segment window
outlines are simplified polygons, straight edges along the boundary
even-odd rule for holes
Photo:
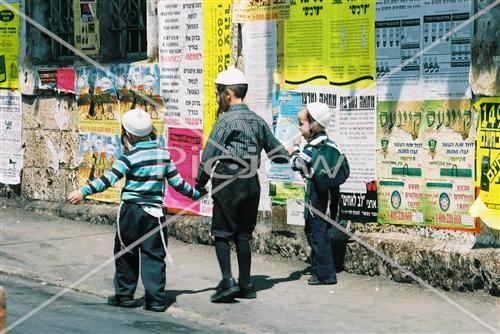
[[[147,54],[147,19],[146,0],[102,0],[97,2],[97,17],[100,25],[92,25],[99,28],[99,41],[100,49],[98,61],[115,61],[145,59]],[[30,0],[27,7],[27,14],[68,43],[75,46],[75,24],[73,3],[78,3],[78,1],[70,0],[50,0],[44,1]],[[70,50],[57,41],[41,32],[35,27],[28,25],[28,36],[32,37],[33,53],[33,59],[36,64],[68,63],[78,59]],[[78,47],[84,48],[91,44],[90,40],[83,39]],[[79,0],[81,5],[92,3],[97,0]],[[82,16],[82,31],[89,25]],[[89,6],[77,8],[79,12]]]
[[[111,0],[110,18],[109,22],[101,22],[106,26],[108,31],[112,33],[114,39],[118,41],[118,46],[120,53],[120,58],[145,58],[147,51],[147,28],[146,17],[147,13],[146,6],[146,0]]]
[[[73,4],[73,0],[53,0],[49,2],[47,10],[47,28],[69,44],[74,45],[74,23]],[[74,58],[73,52],[50,37],[44,34],[43,35],[49,45],[49,49],[50,55],[49,59],[54,61]]]

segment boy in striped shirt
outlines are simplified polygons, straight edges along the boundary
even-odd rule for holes
[[[70,203],[77,204],[90,195],[104,191],[124,177],[126,178],[125,185],[121,193],[121,203],[118,214],[114,251],[115,255],[163,223],[165,219],[163,215],[163,200],[166,180],[176,191],[194,200],[200,199],[201,194],[182,179],[171,159],[168,150],[158,147],[150,115],[141,109],[132,109],[122,116],[122,141],[126,148],[125,154],[115,161],[110,171],[81,188],[69,194],[68,199]],[[166,242],[166,226],[144,240],[115,259],[116,272],[114,277],[115,295],[108,297],[108,305],[127,307],[137,307],[142,305],[143,301],[134,297],[139,275],[139,262],[141,267],[141,275],[145,290],[144,309],[163,313],[166,309],[164,295],[166,280],[165,270]]]

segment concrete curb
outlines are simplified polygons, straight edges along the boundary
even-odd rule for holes
[[[474,243],[465,243],[461,240],[447,240],[427,238],[399,233],[364,233],[357,230],[356,235],[376,249],[397,262],[431,285],[445,290],[468,291],[478,291],[483,290],[494,296],[500,296],[500,248],[471,249]],[[8,199],[0,198],[0,205],[17,207],[25,210],[43,214],[50,214],[74,220],[90,222],[96,224],[115,224],[117,205],[99,204],[83,204],[75,207],[65,203],[27,200],[22,198]],[[306,260],[309,251],[302,229],[290,231],[274,231],[269,221],[262,221],[257,224],[252,245],[254,250],[258,253]],[[386,276],[397,282],[411,283],[411,279],[359,243],[347,243],[344,267],[347,272],[372,276],[377,275]],[[194,216],[174,217],[169,224],[169,234],[177,239],[188,243],[211,244],[210,229],[210,218]]]

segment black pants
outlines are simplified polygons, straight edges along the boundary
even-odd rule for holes
[[[260,196],[260,184],[257,176],[245,177],[245,175],[236,175],[242,172],[243,167],[233,169],[226,163],[219,163],[215,170],[215,174],[212,180],[212,188],[214,189],[227,182],[222,188],[218,189],[213,195],[213,212],[211,232],[213,236],[218,237],[232,239],[250,239],[255,228]],[[218,177],[215,175],[223,175],[226,177]]]
[[[164,260],[166,255],[159,230],[130,251],[115,260],[115,265],[116,271],[114,279],[115,291],[118,297],[133,297],[136,289],[139,275],[139,264],[140,266],[141,278],[145,288],[145,304],[149,306],[160,305],[164,305],[164,293],[166,281],[166,276],[165,272],[166,266]],[[123,203],[119,215],[119,230],[122,242],[126,246],[130,245],[150,231],[158,227],[159,223],[158,218],[152,216],[146,213],[140,205],[129,203]],[[122,247],[120,241],[118,230],[115,237],[114,254],[120,252]],[[163,230],[166,239],[167,233],[166,226]],[[162,222],[165,218],[161,218]]]
[[[315,268],[313,274],[320,280],[324,280],[336,278],[336,274],[332,254],[331,242],[327,232],[328,226],[329,224],[319,217],[309,214],[306,220],[305,232],[306,234],[307,240],[312,250],[311,258],[312,266]]]

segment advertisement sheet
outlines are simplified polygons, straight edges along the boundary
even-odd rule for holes
[[[348,1],[313,2],[295,1],[290,3],[290,19],[284,22],[284,83],[285,89],[292,89],[302,84],[332,86],[347,88],[361,88],[370,87],[375,84],[375,5],[374,1],[358,0]]]
[[[8,5],[0,4],[0,55],[10,54],[15,55],[19,54],[20,41],[19,36],[20,24],[20,20],[19,15],[9,8],[11,7],[15,10],[19,11],[20,7],[18,1],[7,0],[2,2],[8,2]]]
[[[425,51],[421,59],[422,65],[422,76],[424,80],[425,98],[431,100],[461,99],[470,97],[468,92],[469,86],[469,75],[471,60],[471,40],[473,28],[473,23],[459,29],[461,25],[471,17],[473,0],[455,0],[451,6],[449,0],[424,0],[424,11],[422,33],[422,46]],[[438,44],[430,48],[433,43]]]
[[[236,23],[269,20],[285,20],[289,18],[290,14],[290,0],[236,0],[233,5],[233,18]]]
[[[119,135],[91,133],[87,132],[80,132],[80,140],[78,164],[78,186],[81,187],[88,184],[93,180],[100,177],[111,168],[113,164],[123,153],[123,149]],[[88,198],[100,201],[117,203],[120,202],[120,193],[124,183],[124,178],[114,186],[101,193],[95,194]]]
[[[382,223],[403,224],[424,224],[423,210],[424,170],[427,166],[425,162],[427,158],[427,151],[424,145],[424,136],[423,101],[377,101],[377,142],[378,210],[378,221]]]
[[[277,139],[282,143],[284,147],[291,151],[293,147],[293,139],[298,133],[298,127],[297,114],[302,107],[302,98],[300,93],[294,92],[280,91],[278,96],[277,103],[278,114],[274,134]],[[267,167],[267,177],[269,181],[290,182],[301,182],[302,178],[299,173],[293,171],[288,164],[279,164],[268,162]]]
[[[79,111],[79,127],[82,132],[94,132],[116,134],[121,134],[120,117],[120,109],[114,80],[110,70],[106,72],[100,69],[93,67],[81,67],[76,70],[76,88]]]
[[[164,114],[166,127],[203,128],[204,86],[204,61],[208,56],[204,51],[204,25],[202,0],[197,1],[160,1],[158,5],[159,28],[159,55],[161,95],[164,103]],[[211,89],[208,93],[212,98],[214,89],[212,80]]]
[[[372,152],[376,152],[376,89],[338,90],[338,108],[336,112],[336,121],[334,131],[330,132],[341,153],[346,154],[350,167],[350,175],[346,182],[340,187],[341,193],[340,216],[343,219],[358,221],[376,221],[377,217],[376,174],[376,155]]]
[[[74,23],[75,35],[75,47],[88,56],[98,56],[100,48],[99,23],[97,12],[97,4],[98,0],[73,0],[73,9],[75,21]]]
[[[35,73],[35,84],[37,89],[40,90],[55,90],[57,86],[57,69],[55,68],[36,68]]]
[[[376,43],[376,63],[377,93],[380,100],[385,101],[415,101],[423,99],[423,94],[419,94],[422,90],[420,77],[420,58],[418,54],[421,50],[422,40],[422,31],[423,1],[417,0],[409,0],[389,1],[377,0],[376,5],[375,39]]]
[[[74,68],[57,68],[56,73],[56,87],[59,91],[63,91],[69,93],[75,93],[75,72]]]
[[[272,99],[275,94],[274,73],[277,65],[276,34],[276,21],[270,21],[268,22],[251,22],[242,24],[242,50],[245,66],[244,70],[249,82],[249,88],[245,100],[250,109],[254,111],[271,125],[272,119]]]
[[[427,149],[427,156],[424,174],[425,178],[424,203],[424,215],[425,223],[432,226],[454,228],[475,229],[475,219],[469,214],[469,210],[475,199],[474,178],[475,144],[475,138],[473,133],[476,127],[476,117],[472,110],[471,100],[437,100],[424,102],[424,111],[425,141],[424,145]]]
[[[7,184],[20,184],[20,175],[23,165],[22,132],[22,99],[20,93],[10,93],[0,92],[0,179],[0,183]]]
[[[228,68],[231,62],[232,30],[232,23],[231,10],[232,0],[215,0],[211,1],[203,1],[204,53],[204,87],[205,97],[204,101],[203,128],[204,137],[207,139],[217,118],[218,105],[217,105],[214,92],[214,82],[217,75]]]
[[[201,156],[202,140],[201,135],[188,129],[176,128],[168,128],[167,135],[167,147],[171,155],[171,159],[175,164],[178,171],[184,180],[194,187],[197,170]],[[164,206],[168,208],[169,212],[177,212],[192,205],[193,201],[175,191],[171,186],[167,186],[165,195]],[[189,210],[189,212],[200,214],[200,205],[199,203]]]
[[[139,108],[144,110],[149,113],[153,121],[153,125],[158,133],[163,133],[164,129],[164,121],[163,102],[161,97],[160,78],[160,69],[158,64],[130,64],[132,65],[118,67],[118,72],[123,69],[128,68],[128,72],[126,84],[126,89],[118,94],[120,97],[120,107],[122,114],[134,108]],[[123,84],[120,76],[113,81],[117,91],[120,90],[120,85]],[[117,72],[115,68],[115,73]]]
[[[376,221],[377,217],[376,174],[376,157],[373,153],[376,149],[376,93],[374,88],[364,89],[354,89],[350,90],[333,87],[309,86],[300,86],[303,105],[313,102],[322,102],[329,105],[332,116],[331,121],[327,129],[327,133],[330,139],[334,141],[341,153],[345,154],[350,166],[350,177],[341,187],[341,208],[340,212],[342,219],[358,221]]]
[[[11,6],[18,11],[20,7],[18,1],[6,1],[9,5],[0,4],[0,90],[9,90],[14,91],[19,89],[19,67],[17,57],[19,52],[20,38],[19,36],[20,22],[19,16],[14,11],[10,9]]]
[[[483,209],[477,216],[490,226],[500,231],[500,97],[492,97],[490,98],[482,98],[473,105],[478,115],[478,130],[476,154],[476,185],[479,189],[479,195],[478,200],[484,203]]]

